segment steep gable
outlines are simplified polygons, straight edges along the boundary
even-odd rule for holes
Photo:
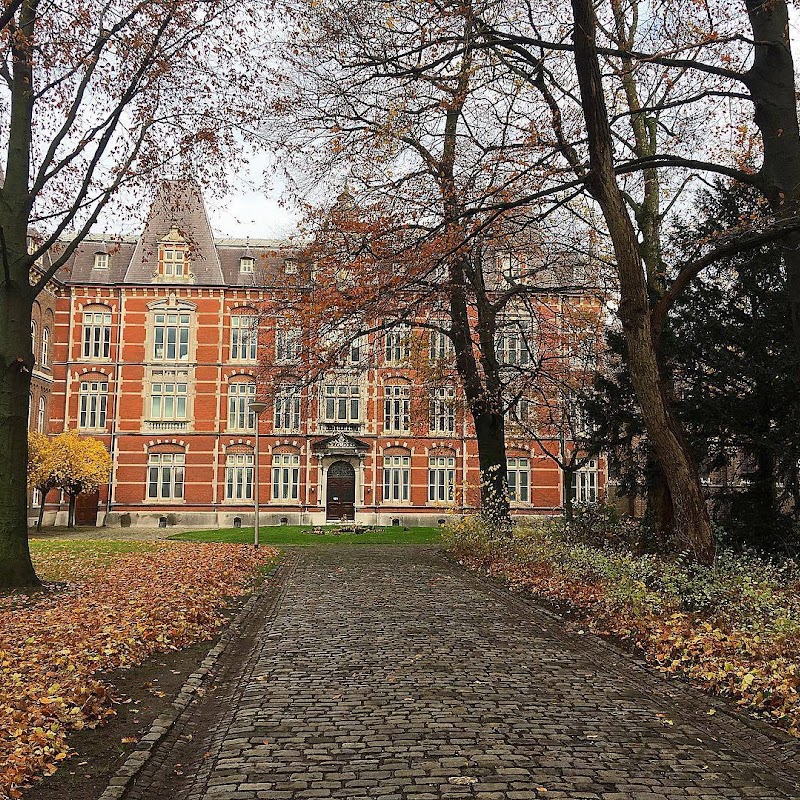
[[[185,242],[188,258],[188,273],[192,278],[174,282],[179,283],[195,283],[201,285],[224,285],[224,281],[219,258],[200,187],[194,181],[186,180],[164,181],[159,188],[148,215],[142,235],[137,244],[124,278],[124,283],[172,283],[169,279],[158,276],[159,252],[159,242]]]

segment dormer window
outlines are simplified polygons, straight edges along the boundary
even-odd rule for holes
[[[109,254],[105,252],[96,252],[94,255],[94,269],[108,269],[110,262]]]
[[[497,259],[497,268],[500,275],[504,280],[510,283],[517,283],[522,279],[524,268],[524,259],[518,254],[509,252],[498,254]]]
[[[296,259],[286,259],[284,262],[285,275],[296,275],[298,272],[298,263]]]
[[[186,248],[180,245],[164,244],[160,248],[160,257],[159,261],[161,275],[168,277],[181,277],[187,275],[186,258]]]
[[[250,274],[254,273],[255,261],[253,257],[248,256],[244,256],[240,258],[240,273],[245,273]]]

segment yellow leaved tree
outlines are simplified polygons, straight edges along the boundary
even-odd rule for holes
[[[42,433],[31,431],[28,436],[28,451],[27,482],[30,489],[38,490],[40,494],[39,514],[37,522],[37,531],[41,531],[46,496],[53,489],[59,487],[59,474],[56,468],[57,462],[55,455],[56,450],[50,437]]]
[[[78,494],[94,492],[109,480],[111,471],[111,457],[104,444],[97,439],[79,436],[76,431],[70,430],[56,436],[52,441],[55,452],[58,486],[68,495],[69,501],[68,527],[74,527],[75,505]]]
[[[33,432],[29,436],[28,485],[42,493],[37,529],[41,529],[45,495],[54,488],[62,489],[69,498],[68,527],[74,527],[75,504],[78,495],[95,491],[109,480],[111,471],[111,457],[103,443],[97,439],[79,436],[76,431],[70,430],[53,437]]]

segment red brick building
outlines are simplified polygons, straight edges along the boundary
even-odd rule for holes
[[[55,310],[40,309],[37,324],[48,330],[47,359],[39,358],[42,379],[53,380],[48,414],[50,433],[74,428],[103,440],[113,457],[111,484],[82,505],[82,521],[110,524],[183,524],[217,526],[252,523],[255,462],[255,418],[248,405],[256,397],[259,360],[267,353],[290,372],[296,342],[279,320],[258,318],[264,303],[307,277],[290,248],[280,242],[214,238],[199,189],[191,183],[172,183],[157,196],[140,237],[87,238],[54,285]],[[260,496],[265,523],[320,523],[341,517],[385,524],[434,524],[449,511],[475,505],[478,485],[476,446],[468,423],[446,387],[431,396],[422,413],[415,407],[413,371],[404,366],[401,340],[386,339],[378,348],[385,355],[377,366],[360,363],[358,351],[351,354],[351,362],[315,387],[299,389],[290,381],[275,388],[259,421]],[[565,488],[560,470],[531,443],[510,438],[508,455],[515,512],[548,515],[561,509]],[[587,499],[595,498],[605,478],[592,463],[579,476],[578,493]],[[62,521],[66,512],[51,494],[44,522]]]

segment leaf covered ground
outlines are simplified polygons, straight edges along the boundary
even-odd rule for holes
[[[157,653],[180,649],[214,636],[226,620],[222,611],[227,599],[249,592],[257,575],[277,557],[277,551],[269,547],[258,550],[235,544],[146,543],[60,540],[32,543],[33,555],[38,574],[46,583],[42,592],[0,595],[0,797],[20,797],[23,789],[33,779],[51,774],[70,754],[68,732],[98,725],[114,712],[113,690],[97,675],[136,665]]]
[[[497,577],[567,612],[579,628],[627,642],[662,672],[681,675],[709,693],[734,699],[739,707],[800,737],[800,572],[794,561],[768,561],[754,556],[721,553],[713,567],[704,567],[673,558],[631,554],[622,549],[587,544],[569,537],[558,524],[518,526],[512,539],[492,540],[475,520],[466,519],[449,527],[444,536],[445,544],[464,565],[488,575]]]

